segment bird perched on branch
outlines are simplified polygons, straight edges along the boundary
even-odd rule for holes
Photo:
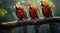
[[[43,16],[47,18],[52,17],[53,17],[52,12],[52,7],[48,5],[50,4],[46,3],[48,2],[40,1],[40,5],[42,6],[42,10]]]
[[[34,23],[38,21],[40,13],[40,10],[37,8],[36,7],[34,4],[28,4],[29,12],[30,16]],[[39,33],[39,29],[40,25],[34,25],[35,32],[38,33]]]
[[[35,22],[38,18],[39,19],[40,10],[37,8],[36,7],[34,4],[28,4],[29,12],[31,19],[33,19]]]
[[[23,21],[28,18],[27,12],[28,13],[27,9],[22,7],[20,4],[14,4],[14,8],[16,9],[16,14],[19,19],[19,21],[23,20]]]

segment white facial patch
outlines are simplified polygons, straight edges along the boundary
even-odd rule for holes
[[[17,6],[14,6],[14,10],[15,8]]]
[[[41,2],[39,4],[41,7]]]

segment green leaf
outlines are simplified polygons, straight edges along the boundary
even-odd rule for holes
[[[2,0],[0,0],[0,3],[2,3]]]

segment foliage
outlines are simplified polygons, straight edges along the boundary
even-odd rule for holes
[[[28,3],[32,3],[36,5],[36,7],[38,7],[40,9],[41,14],[40,15],[42,16],[41,7],[39,5],[40,0],[0,0],[0,22],[8,22],[8,21],[14,21],[17,20],[17,17],[16,18],[15,9],[13,8],[13,5],[15,3],[21,4],[22,6],[28,9],[27,5]],[[42,26],[40,30],[41,33],[49,33],[49,27],[46,27],[47,25],[44,25],[44,30]],[[57,14],[60,13],[59,11],[60,9],[59,9],[60,7],[59,7],[60,5],[57,4],[60,4],[59,0],[54,0],[55,3],[56,3],[56,6],[57,8],[56,8],[57,13],[55,14],[60,15],[60,14]],[[26,28],[28,29],[28,33],[34,33],[34,29],[32,29],[33,28],[33,26],[30,26]],[[14,29],[14,33],[20,33],[21,32],[22,33],[23,31],[20,27],[19,28]],[[52,1],[51,0],[46,0],[49,3],[50,6],[54,6],[53,2],[52,2],[53,0]],[[47,28],[45,29],[45,27]],[[6,31],[4,30],[4,31]],[[45,31],[43,32],[43,31]],[[58,11],[57,11],[58,10]],[[0,30],[1,31],[1,30]],[[6,33],[7,33],[7,32]],[[10,33],[10,32],[9,32]]]
[[[0,3],[2,3],[2,0],[0,0]]]
[[[0,9],[0,19],[2,19],[7,13],[7,11],[3,9]]]

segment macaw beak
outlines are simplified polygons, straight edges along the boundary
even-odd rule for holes
[[[29,6],[28,7],[29,9]]]
[[[17,6],[13,6],[15,10],[15,8]]]
[[[13,4],[13,8],[15,9],[16,8],[16,4]]]
[[[41,2],[39,4],[41,7]]]
[[[29,5],[27,5],[28,7],[29,9]]]
[[[28,8],[32,7],[31,4],[28,4]]]
[[[27,6],[30,6],[30,4],[27,4]]]
[[[40,1],[39,5],[41,6],[45,6],[44,5],[43,1]]]
[[[28,7],[29,9],[29,6]]]

